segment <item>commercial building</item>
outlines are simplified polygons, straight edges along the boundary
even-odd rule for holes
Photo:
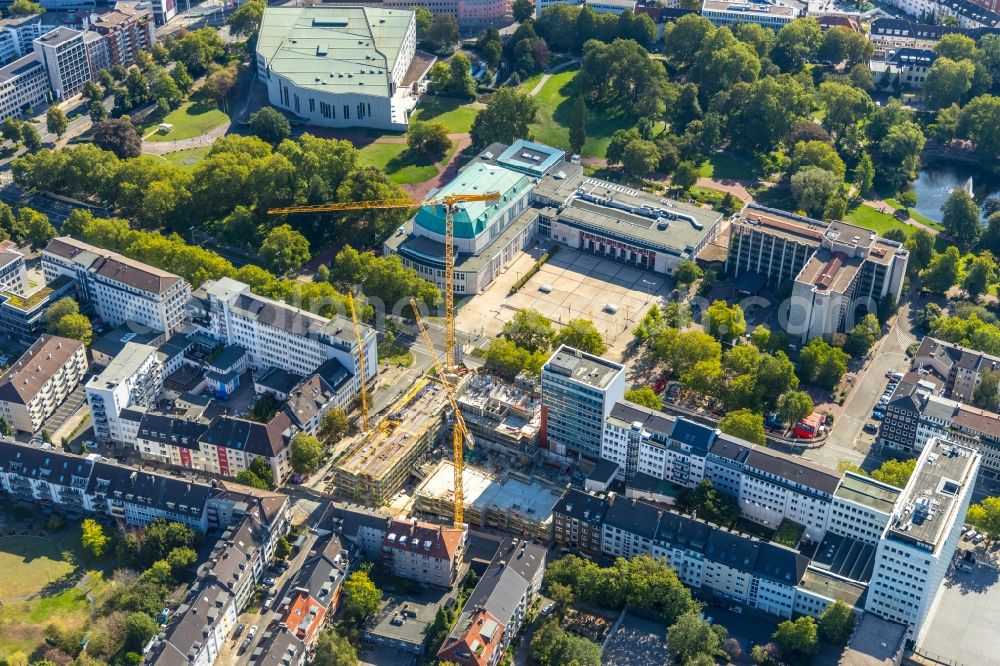
[[[0,379],[0,416],[15,430],[28,433],[35,433],[41,429],[45,421],[79,384],[85,376],[88,366],[84,344],[80,341],[45,334],[40,337],[8,370]]]
[[[640,191],[585,176],[580,165],[567,160],[566,154],[557,148],[519,139],[513,145],[492,144],[470,163],[438,194],[465,192],[498,192],[501,198],[495,203],[476,202],[459,205],[455,215],[455,292],[462,294],[479,294],[535,239],[556,241],[577,250],[639,269],[669,275],[682,260],[692,259],[718,234],[721,213],[645,194]],[[442,288],[444,283],[443,242],[445,218],[443,207],[424,207],[384,244],[386,253],[398,254],[405,265]]]
[[[334,468],[336,484],[339,492],[351,499],[375,506],[385,505],[408,479],[418,460],[424,456],[442,428],[444,411],[448,403],[446,393],[438,384],[422,381],[414,393],[402,401],[398,413],[389,415],[368,433],[361,435],[349,447],[349,452]]]
[[[872,545],[877,544],[890,520],[895,506],[902,491],[898,488],[852,472],[846,472],[839,483],[832,499],[827,526],[829,532]]]
[[[30,344],[46,331],[44,314],[49,305],[66,296],[71,296],[74,292],[76,283],[73,279],[63,276],[41,286],[22,297],[12,292],[0,292],[0,337],[22,344]]]
[[[495,666],[503,657],[505,651],[520,628],[525,614],[535,596],[540,590],[546,562],[546,547],[514,538],[502,540],[497,552],[466,602],[451,632],[440,647],[437,656],[440,661],[448,661],[464,666]]]
[[[731,223],[726,272],[735,279],[738,291],[758,294],[765,284],[772,292],[780,285],[793,283],[786,331],[801,343],[816,337],[830,338],[833,334],[852,329],[859,307],[874,313],[882,300],[889,297],[899,302],[909,253],[897,242],[880,238],[869,230],[840,222],[826,223],[781,211],[751,204],[745,207]]]
[[[33,53],[33,40],[41,36],[51,28],[43,25],[41,16],[33,15],[31,16],[9,16],[0,21],[0,62],[6,63]]]
[[[799,8],[779,0],[702,0],[701,16],[720,26],[747,23],[754,23],[777,30],[803,14]]]
[[[904,47],[888,53],[881,58],[869,60],[869,67],[872,73],[874,85],[878,88],[884,90],[918,90],[922,89],[928,73],[937,58],[936,52],[929,49],[920,49],[909,47]]]
[[[949,567],[962,532],[964,517],[970,503],[981,458],[974,449],[942,439],[935,439],[924,447],[914,471],[893,510],[892,517],[879,542],[865,610],[887,620],[908,625],[908,638],[919,640],[929,609]]]
[[[21,118],[47,105],[49,97],[49,79],[45,65],[36,54],[32,53],[16,60],[0,68],[0,122],[9,118]]]
[[[56,98],[60,100],[70,97],[80,91],[86,82],[93,78],[83,32],[61,26],[33,40],[34,50],[39,56],[47,71],[50,86]]]
[[[127,442],[123,432],[122,411],[127,408],[150,408],[158,402],[163,392],[162,366],[158,360],[156,347],[129,342],[100,375],[92,377],[86,384],[86,396],[92,419],[95,436],[100,442]]]
[[[449,588],[456,582],[468,538],[468,528],[445,526],[413,520],[392,520],[386,529],[382,547],[382,563],[386,570],[394,575],[412,580],[424,585],[432,585]]]
[[[624,366],[578,350],[562,345],[542,367],[541,376],[542,398],[542,426],[544,442],[550,452],[559,456],[574,455],[595,459],[600,458],[604,424],[615,404],[624,398],[625,378]]]
[[[329,319],[288,304],[251,293],[250,286],[229,278],[222,278],[213,282],[208,282],[195,294],[204,313],[196,320],[207,334],[225,345],[238,345],[249,352],[251,366],[257,370],[277,368],[305,377],[312,375],[330,359],[336,359],[351,375],[349,389],[352,399],[360,389],[360,356],[351,320],[339,315]],[[375,329],[361,324],[365,353],[367,378],[373,378],[377,372],[378,361]]]
[[[313,124],[328,127],[362,126],[387,130],[406,130],[409,115],[417,101],[414,76],[408,72],[416,49],[416,26],[414,13],[410,10],[352,6],[320,6],[298,7],[267,7],[264,13],[258,38],[256,56],[258,78],[267,87],[269,103]]]
[[[0,241],[0,293],[21,296],[25,296],[28,290],[28,284],[26,268],[23,254],[14,242],[9,240]]]
[[[541,401],[523,388],[503,382],[486,373],[471,377],[464,391],[457,399],[465,421],[479,448],[488,448],[512,454],[532,456],[536,455],[541,423]]]
[[[498,476],[465,463],[462,480],[465,506],[464,515],[468,524],[502,530],[542,541],[549,541],[552,536],[552,511],[559,498],[559,490],[550,488],[537,480],[516,472]],[[415,506],[418,511],[449,518],[454,512],[454,466],[450,460],[441,460],[418,486],[415,495]]]
[[[47,281],[53,281],[62,275],[76,280],[80,297],[91,304],[99,317],[108,325],[119,326],[128,323],[164,332],[168,337],[179,330],[184,323],[186,306],[190,296],[190,285],[178,276],[117,254],[68,237],[58,237],[50,242],[42,252],[42,266]]]
[[[566,4],[589,7],[596,13],[605,13],[619,15],[626,11],[635,13],[637,5],[636,0],[538,0],[535,6],[535,17],[540,19],[542,12],[547,8],[559,4]]]

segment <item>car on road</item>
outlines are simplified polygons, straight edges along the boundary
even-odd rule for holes
[[[742,614],[743,610],[744,609],[740,606],[738,605],[734,605],[729,608],[730,613],[731,612],[737,614]]]
[[[878,427],[875,423],[867,422],[863,427],[864,432],[871,434],[876,434],[878,431]]]

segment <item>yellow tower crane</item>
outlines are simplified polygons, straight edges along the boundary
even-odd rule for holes
[[[464,446],[466,442],[471,450],[474,446],[474,441],[464,421],[454,393],[454,388],[438,358],[429,334],[421,318],[417,302],[411,298],[411,305],[419,329],[432,360],[436,372],[440,381],[445,388],[454,417],[452,436],[454,468],[454,509],[453,514],[455,527],[462,527],[464,520],[464,492],[463,483],[464,461]]]
[[[369,429],[368,408],[367,399],[366,359],[364,346],[352,292],[348,291],[347,296],[347,300],[351,318],[353,323],[353,328],[359,352],[359,367],[362,431],[367,433]]]
[[[420,202],[405,198],[360,201],[274,208],[267,211],[271,215],[306,213],[317,213],[362,210],[391,209],[441,205],[445,207],[445,250],[444,254],[445,272],[445,352],[447,368],[452,369],[456,366],[456,340],[454,302],[454,213],[456,205],[472,202],[493,202],[500,199],[498,191],[480,194],[450,194]]]

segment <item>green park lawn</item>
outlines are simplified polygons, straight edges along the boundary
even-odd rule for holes
[[[939,220],[935,220],[923,215],[912,209],[910,211],[910,216],[914,219],[928,226],[936,229],[943,232],[944,228]],[[892,198],[885,198],[886,203],[898,209],[904,207],[898,201]]]
[[[699,165],[699,176],[707,178],[714,178],[722,180],[750,180],[754,178],[752,168],[747,162],[727,153],[715,153]]]
[[[569,122],[571,117],[574,93],[573,80],[580,66],[573,66],[552,75],[535,97],[539,108],[536,123],[531,126],[531,130],[536,140],[569,151]],[[603,158],[614,131],[635,126],[634,120],[614,109],[590,108],[586,128],[587,139],[582,152],[583,156]],[[529,93],[531,88],[522,88]]]
[[[174,165],[185,169],[192,168],[199,162],[206,157],[211,149],[211,146],[203,146],[194,148],[171,152],[162,156],[165,160]]]
[[[915,232],[915,227],[900,221],[891,215],[879,211],[867,205],[858,205],[849,209],[845,220],[858,226],[872,230],[883,236],[889,229],[900,229],[908,236]]]
[[[162,121],[148,125],[142,130],[146,141],[175,141],[199,136],[223,124],[229,119],[228,115],[216,107],[202,104],[198,104],[188,101],[167,115]],[[155,131],[160,122],[174,125],[172,131],[165,133]],[[154,133],[147,136],[150,132]]]
[[[40,537],[17,536],[0,538],[0,601],[9,598],[37,593],[50,583],[56,581],[73,571],[73,565],[64,561],[58,548],[52,541]]]
[[[391,182],[398,184],[415,184],[424,182],[436,176],[438,171],[434,164],[424,157],[410,154],[405,143],[371,143],[359,150],[359,163],[366,166],[370,165],[383,169]],[[454,145],[449,154],[454,151]]]
[[[441,123],[446,127],[449,134],[457,134],[469,132],[479,109],[474,103],[466,102],[457,99],[425,95],[414,113],[413,118],[420,121]]]

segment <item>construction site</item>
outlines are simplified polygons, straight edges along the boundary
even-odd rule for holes
[[[536,392],[504,382],[488,374],[479,374],[472,377],[457,400],[466,422],[480,449],[491,449],[499,452],[534,458],[538,450],[538,440],[541,424],[541,401]]]
[[[493,473],[467,464],[463,468],[464,516],[469,525],[492,527],[521,534],[525,537],[546,540],[551,538],[553,509],[561,495],[562,490],[513,471]],[[442,459],[424,479],[416,490],[414,509],[420,512],[448,518],[454,514],[454,464],[450,461]]]
[[[373,506],[384,506],[405,483],[440,432],[444,422],[443,414],[449,403],[447,393],[442,386],[423,377],[414,386],[395,411],[382,420],[368,433],[359,435],[349,446],[348,453],[335,467],[335,482],[338,493],[350,499]]]

